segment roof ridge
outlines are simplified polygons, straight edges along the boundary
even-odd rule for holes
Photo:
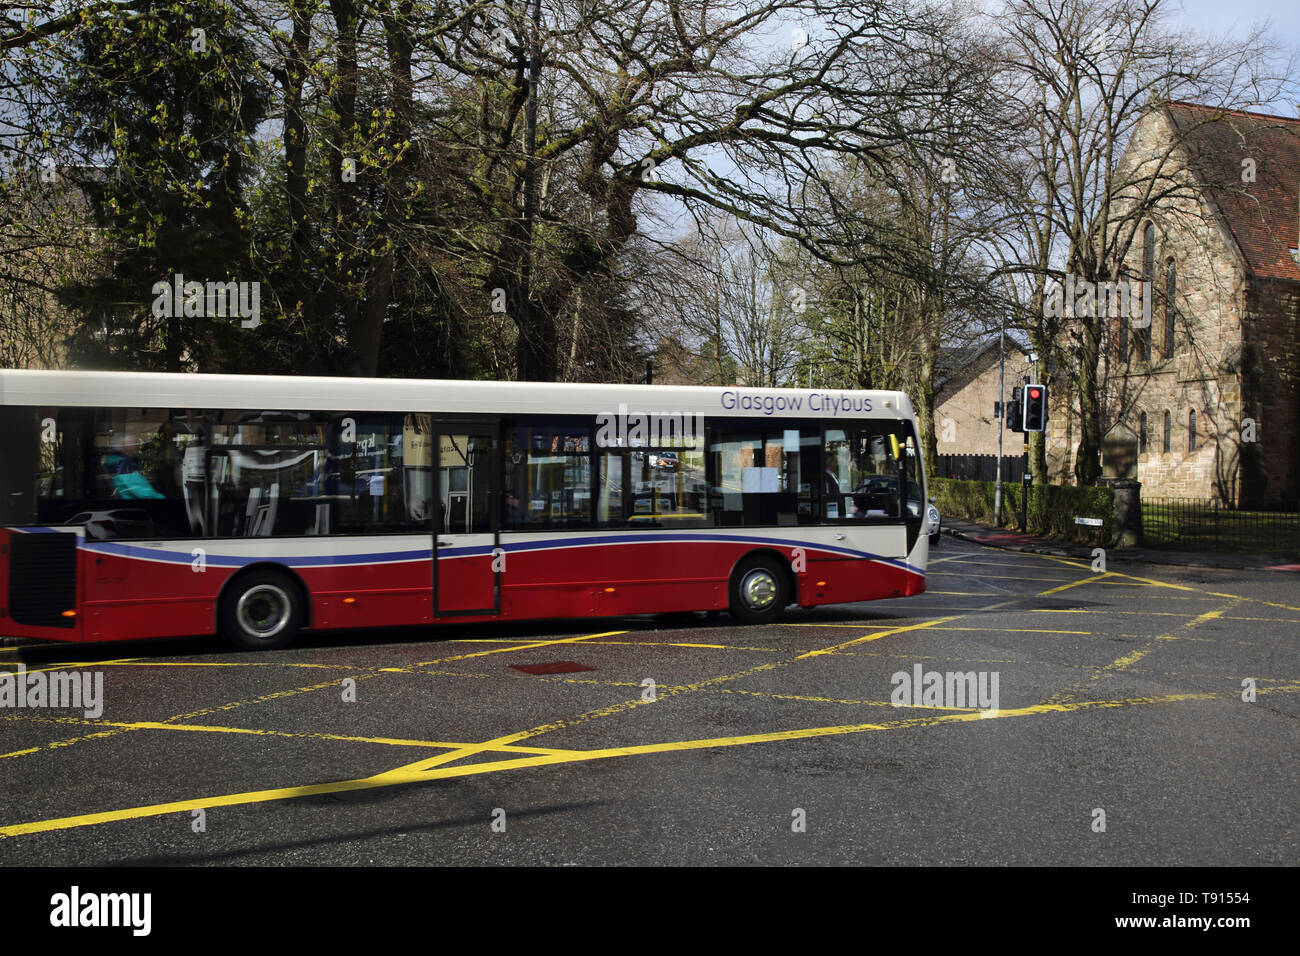
[[[1287,116],[1258,112],[1250,110],[1234,109],[1179,100],[1170,100],[1165,105],[1171,107],[1176,106],[1221,113],[1225,115],[1232,115],[1247,116],[1296,124],[1300,124],[1300,116]]]

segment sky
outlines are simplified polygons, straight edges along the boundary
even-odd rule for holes
[[[1289,51],[1300,51],[1300,0],[1176,0],[1172,14],[1188,27],[1207,34],[1218,36],[1225,34],[1239,36],[1246,34],[1254,24],[1266,20],[1270,22],[1270,32],[1277,44]],[[1289,116],[1296,115],[1294,102],[1274,102],[1269,108],[1260,111]]]
[[[1274,25],[1278,39],[1293,47],[1300,46],[1300,5],[1294,0],[1198,0],[1181,0],[1183,15],[1188,24],[1210,33],[1239,32],[1255,22],[1267,19]]]

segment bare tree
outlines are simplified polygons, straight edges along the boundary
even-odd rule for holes
[[[1268,101],[1286,89],[1294,68],[1279,62],[1262,29],[1242,41],[1211,42],[1170,29],[1167,0],[1013,0],[998,19],[1008,54],[1003,75],[1007,94],[1021,112],[1021,136],[1014,144],[1001,182],[1008,187],[1004,208],[1012,228],[1000,232],[1002,269],[1019,277],[1025,331],[1039,356],[1073,372],[1071,388],[1080,405],[1080,441],[1073,468],[1078,484],[1092,484],[1100,473],[1099,451],[1102,434],[1117,415],[1106,408],[1106,374],[1111,324],[1094,314],[1081,320],[1046,313],[1051,286],[1069,275],[1084,283],[1111,282],[1134,277],[1121,273],[1141,221],[1155,207],[1189,187],[1168,176],[1180,137],[1171,140],[1162,160],[1129,169],[1120,164],[1128,141],[1148,102],[1181,99],[1233,108]],[[1045,473],[1045,451],[1037,441],[1033,446],[1034,469]]]

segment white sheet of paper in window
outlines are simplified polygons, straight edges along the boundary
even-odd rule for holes
[[[742,470],[742,489],[744,493],[774,493],[778,491],[778,469],[769,467],[747,467]]]

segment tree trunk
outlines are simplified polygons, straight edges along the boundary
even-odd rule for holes
[[[383,325],[391,299],[394,281],[394,248],[409,200],[406,172],[409,166],[409,155],[404,147],[410,136],[413,113],[412,43],[408,32],[412,0],[400,0],[396,14],[386,13],[382,18],[387,39],[390,91],[394,115],[388,138],[396,157],[388,171],[378,252],[371,257],[364,304],[355,318],[351,343],[356,374],[373,377],[377,374]]]
[[[1080,442],[1077,452],[1075,466],[1076,484],[1081,487],[1094,485],[1100,476],[1100,412],[1098,368],[1100,356],[1098,323],[1096,319],[1085,319],[1082,323],[1082,340],[1079,358]]]
[[[342,181],[342,165],[345,158],[357,158],[356,106],[358,91],[357,35],[359,28],[359,17],[355,0],[330,0],[338,36],[337,67],[337,86],[331,102],[337,115],[336,137],[330,161],[330,184],[333,201],[332,217],[337,227],[339,248],[348,249],[350,238],[358,235],[355,191],[359,184]],[[349,250],[334,268],[332,306],[342,312],[343,325],[348,330],[349,374],[366,376],[374,374],[374,362],[366,362],[372,345],[365,305],[382,263],[367,264],[365,258]],[[372,241],[382,241],[385,237],[368,237]],[[377,350],[377,336],[372,346]],[[366,279],[360,281],[364,269]]]
[[[285,79],[285,184],[291,231],[289,242],[290,284],[289,309],[299,308],[304,328],[314,332],[317,320],[310,254],[312,246],[311,217],[308,209],[306,163],[308,149],[306,123],[303,113],[303,93],[306,76],[309,70],[308,58],[310,47],[313,3],[303,0],[293,0],[290,5],[293,26],[289,53],[286,58]]]

